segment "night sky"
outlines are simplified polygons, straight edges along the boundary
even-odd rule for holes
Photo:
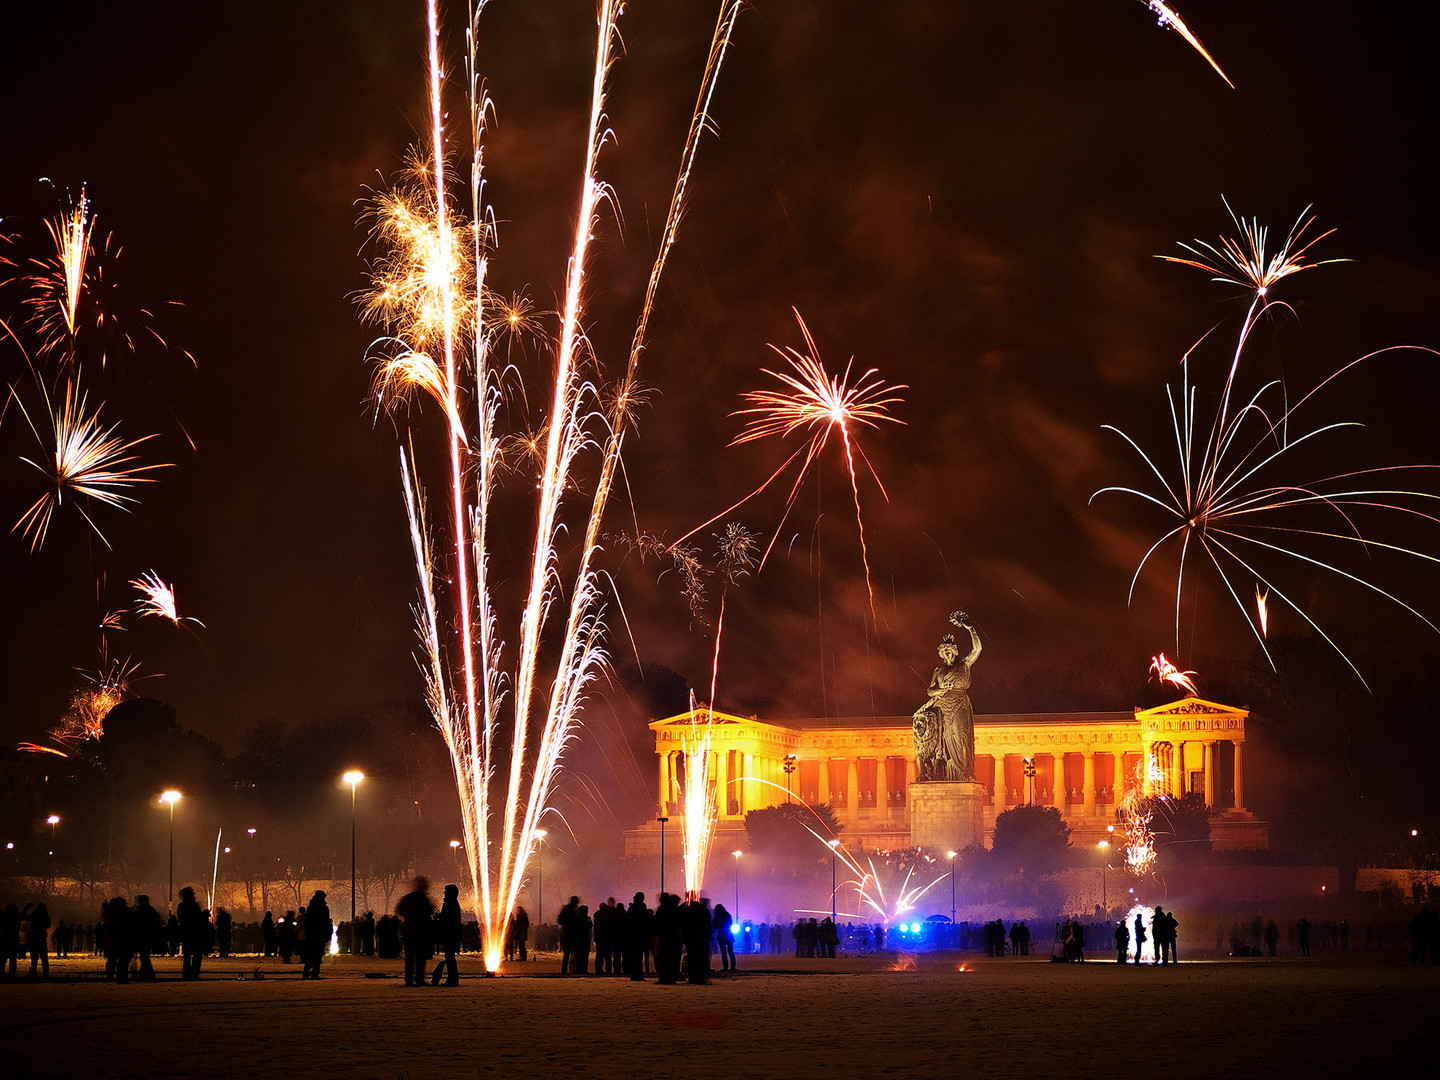
[[[693,201],[663,287],[642,378],[656,391],[626,454],[630,500],[613,508],[610,527],[679,536],[760,484],[791,449],[772,441],[731,448],[741,392],[766,386],[772,344],[802,346],[791,307],[802,313],[832,370],[849,359],[907,387],[896,424],[859,436],[890,497],[861,482],[880,628],[870,627],[853,510],[838,445],[807,480],[767,567],[730,600],[717,704],[773,716],[907,714],[918,706],[948,610],[970,610],[986,640],[973,694],[978,712],[1001,711],[1037,668],[1108,666],[1140,685],[1152,652],[1175,652],[1173,563],[1159,562],[1126,605],[1130,576],[1161,522],[1122,497],[1086,502],[1098,487],[1146,482],[1142,466],[1104,423],[1166,451],[1165,389],[1192,343],[1197,381],[1216,387],[1245,304],[1238,291],[1153,257],[1234,230],[1221,199],[1282,235],[1308,204],[1329,236],[1314,255],[1354,260],[1296,275],[1276,291],[1293,309],[1261,323],[1252,370],[1306,389],[1352,358],[1388,345],[1440,346],[1440,259],[1435,130],[1440,12],[1432,3],[1190,1],[1179,8],[1238,90],[1134,0],[1001,4],[930,0],[757,0],[742,16],[695,174]],[[127,580],[154,568],[204,628],[142,621],[110,644],[158,676],[141,688],[175,705],[181,722],[235,749],[244,730],[421,694],[408,606],[416,594],[399,485],[397,423],[373,415],[366,347],[381,332],[356,312],[371,247],[363,217],[370,191],[386,186],[425,127],[423,4],[7,4],[0,15],[0,231],[31,243],[81,185],[122,252],[113,270],[128,303],[148,308],[171,349],[144,347],[88,377],[126,434],[160,433],[145,451],[171,463],[131,515],[99,512],[112,551],[66,514],[37,555],[17,533],[1,536],[0,738],[40,739],[96,656],[99,613],[133,603]],[[498,111],[486,192],[501,226],[492,284],[554,310],[576,205],[594,32],[594,0],[494,0],[481,25],[480,63]],[[600,164],[620,210],[602,218],[587,323],[603,362],[618,363],[629,340],[718,6],[708,0],[638,1],[626,12],[609,111],[615,135]],[[1413,351],[1368,362],[1326,393],[1310,421],[1363,420],[1310,460],[1297,482],[1349,467],[1435,461],[1436,357]],[[692,619],[671,577],[618,551],[609,556],[630,626],[613,637],[616,666],[665,664],[706,696],[712,631]],[[1287,578],[1319,620],[1352,647],[1384,634],[1432,663],[1440,638],[1406,613],[1303,570]],[[1233,605],[1208,577],[1185,617],[1180,660],[1257,654]],[[0,507],[11,522],[40,494],[33,437],[13,408],[0,420]],[[1433,617],[1440,613],[1436,573],[1376,554],[1365,571]],[[728,515],[767,537],[779,528],[783,486]],[[1384,536],[1436,550],[1436,531],[1413,522]],[[546,379],[547,355],[518,349],[515,359],[534,387]],[[517,514],[504,542],[527,549],[531,518]],[[417,440],[440,434],[423,408],[410,416]],[[24,363],[8,345],[0,353],[12,384]],[[15,315],[15,283],[0,294],[0,313]],[[446,44],[458,69],[461,15]]]

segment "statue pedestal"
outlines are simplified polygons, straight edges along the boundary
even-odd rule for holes
[[[949,850],[961,851],[967,846],[983,844],[983,805],[985,786],[977,781],[917,781],[908,785],[908,797],[910,801],[911,841],[913,845],[930,848],[942,854]]]

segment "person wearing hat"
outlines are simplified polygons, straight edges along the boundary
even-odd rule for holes
[[[306,935],[302,955],[302,979],[319,980],[321,963],[330,943],[333,929],[325,891],[317,890],[306,907],[304,915]]]

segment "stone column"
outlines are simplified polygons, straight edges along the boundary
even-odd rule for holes
[[[1235,802],[1234,809],[1238,811],[1244,811],[1243,788],[1242,751],[1243,744],[1239,742],[1234,742],[1234,790]]]
[[[659,805],[658,816],[667,816],[671,787],[671,751],[664,751],[659,754]]]
[[[1096,785],[1095,752],[1091,750],[1086,750],[1083,755],[1082,814],[1087,818],[1094,817],[1096,810]]]
[[[1170,788],[1171,796],[1178,799],[1183,796],[1185,776],[1184,767],[1184,751],[1185,743],[1177,738],[1172,743],[1172,758],[1170,774]]]
[[[829,769],[830,759],[826,757],[819,760],[818,796],[820,804],[829,804],[830,800],[829,783]]]
[[[744,770],[745,778],[741,788],[741,810],[743,814],[751,806],[751,800],[756,796],[750,781],[754,774],[754,753],[746,751],[744,755]]]
[[[713,765],[713,773],[715,784],[716,810],[718,818],[729,817],[729,802],[730,792],[728,782],[728,754],[725,750],[712,751]]]
[[[1143,742],[1141,749],[1141,761],[1139,765],[1141,776],[1141,797],[1148,797],[1154,794],[1150,776],[1150,763],[1153,757],[1153,743]]]
[[[1204,744],[1204,790],[1206,806],[1214,807],[1216,803],[1215,760],[1216,740],[1207,740]]]

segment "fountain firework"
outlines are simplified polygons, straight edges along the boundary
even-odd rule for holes
[[[468,180],[469,220],[462,220],[451,207],[436,2],[428,0],[430,144],[418,197],[413,183],[380,199],[378,234],[390,251],[376,268],[368,307],[394,329],[378,381],[384,399],[415,388],[437,401],[444,415],[445,543],[438,541],[430,518],[413,434],[401,455],[403,491],[422,598],[415,609],[431,710],[451,755],[461,805],[464,840],[489,971],[499,967],[506,918],[518,899],[565,746],[572,739],[587,692],[604,665],[601,588],[594,562],[602,519],[617,476],[656,290],[676,237],[697,149],[740,4],[723,2],[665,223],[623,373],[605,396],[583,373],[599,365],[581,328],[586,272],[594,221],[607,189],[597,175],[597,158],[607,135],[604,112],[607,75],[617,43],[618,0],[601,0],[580,199],[555,343],[554,376],[541,437],[528,437],[540,469],[534,490],[534,543],[519,609],[513,668],[505,668],[492,551],[499,524],[495,499],[509,439],[499,431],[503,373],[490,355],[496,332],[524,320],[524,305],[494,299],[485,278],[494,246],[494,219],[483,199],[483,157],[490,104],[474,65],[483,2],[473,5],[467,31],[467,71],[471,149]],[[585,486],[578,482],[581,455],[596,449],[599,467]],[[542,676],[542,649],[554,666]],[[467,392],[460,383],[467,372],[475,384]],[[574,538],[562,556],[559,543]]]

